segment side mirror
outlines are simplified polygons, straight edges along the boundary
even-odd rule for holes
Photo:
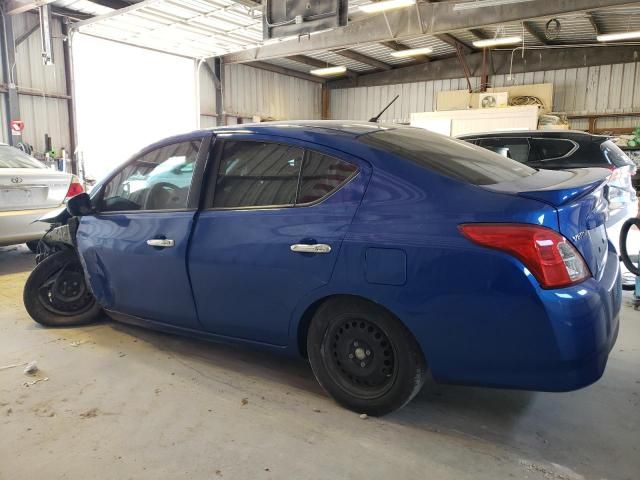
[[[68,212],[71,216],[81,216],[90,214],[94,212],[90,197],[87,193],[82,193],[75,196],[68,200],[66,208]]]

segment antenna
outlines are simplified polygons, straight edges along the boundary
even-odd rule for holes
[[[388,108],[398,99],[400,95],[398,94],[393,98],[377,116],[372,117],[369,121],[370,122],[377,123],[379,119]]]

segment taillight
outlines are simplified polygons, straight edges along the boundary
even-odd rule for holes
[[[78,177],[73,175],[67,192],[64,201],[66,202],[71,198],[79,194],[84,192],[84,189]]]
[[[556,288],[568,286],[579,282],[590,276],[590,272],[581,255],[567,239],[555,231],[548,228],[533,225],[521,224],[464,224],[459,226],[461,233],[470,240],[480,245],[509,253],[519,259],[535,277],[543,288]]]

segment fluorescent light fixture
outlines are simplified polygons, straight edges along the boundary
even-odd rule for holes
[[[347,69],[345,66],[334,66],[330,67],[311,70],[310,74],[317,76],[329,76],[340,75],[345,73]]]
[[[428,47],[423,47],[419,48],[415,48],[395,51],[391,52],[391,56],[398,58],[403,58],[424,55],[429,55],[433,52],[432,48]]]
[[[625,40],[638,39],[640,38],[640,31],[629,31],[627,32],[623,32],[597,35],[597,40],[600,42],[605,42]]]
[[[508,37],[501,37],[497,38],[489,39],[478,40],[473,42],[473,46],[478,48],[495,47],[493,46],[511,45],[516,44],[522,42],[522,38],[519,36],[510,36]]]
[[[459,11],[468,10],[486,7],[492,7],[513,4],[528,2],[533,0],[476,0],[462,3],[455,4],[453,7],[453,11]]]
[[[416,4],[416,0],[387,0],[360,6],[359,10],[366,13],[378,13],[396,9],[408,7]]]

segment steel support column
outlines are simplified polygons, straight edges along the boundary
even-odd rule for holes
[[[6,103],[6,123],[8,142],[11,145],[16,145],[22,141],[22,135],[14,135],[11,129],[11,121],[20,119],[20,114],[19,101],[15,68],[15,42],[13,30],[12,17],[5,14],[3,9],[0,24],[2,31],[2,49],[0,53],[2,57],[2,67],[7,84]]]
[[[63,42],[63,51],[65,75],[66,92],[68,96],[67,103],[69,123],[69,136],[70,140],[69,151],[70,156],[72,173],[78,174],[77,155],[77,136],[74,86],[73,63],[73,58],[71,44],[70,23],[69,19],[65,18],[62,24],[62,32],[64,37]]]
[[[224,104],[223,106],[224,98],[223,94],[224,82],[224,71],[220,57],[206,58],[206,64],[213,76],[215,91],[215,102],[216,124],[217,126],[226,125],[226,117],[224,113]]]

